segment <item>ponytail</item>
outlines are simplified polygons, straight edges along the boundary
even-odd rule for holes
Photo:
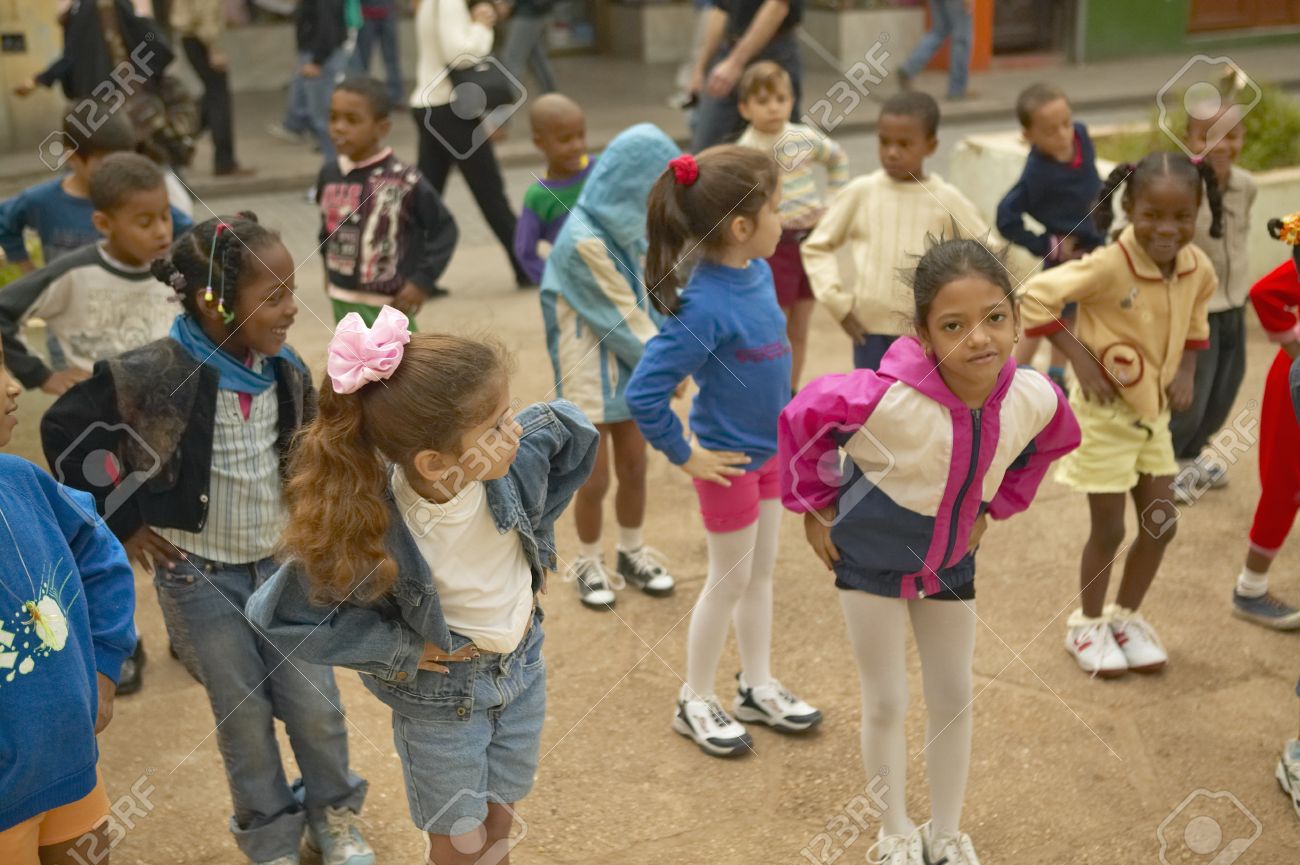
[[[1211,226],[1208,232],[1212,238],[1219,238],[1223,237],[1222,214],[1223,210],[1222,197],[1222,191],[1219,185],[1216,173],[1211,165],[1203,159],[1192,159],[1197,170],[1204,188],[1206,198],[1211,214]]]
[[[285,554],[297,558],[310,578],[313,600],[322,603],[338,603],[351,596],[365,602],[389,592],[396,578],[396,568],[383,547],[390,518],[386,502],[387,468],[379,453],[366,439],[362,402],[359,394],[337,394],[327,385],[321,389],[317,416],[297,437],[290,462],[289,477],[285,490],[289,521],[280,543]]]
[[[756,221],[762,208],[776,191],[780,176],[775,160],[763,151],[732,145],[721,145],[706,149],[697,156],[684,155],[673,160],[651,188],[647,204],[647,236],[646,279],[652,305],[663,314],[674,314],[679,306],[679,292],[690,269],[683,261],[698,248],[707,253],[722,249],[728,241],[730,220],[741,217]]]
[[[1105,180],[1099,192],[1098,201],[1093,213],[1094,224],[1103,236],[1108,233],[1114,221],[1113,200],[1114,194],[1136,169],[1135,163],[1119,163],[1110,173]]]

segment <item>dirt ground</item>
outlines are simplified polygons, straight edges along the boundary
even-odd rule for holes
[[[1300,859],[1300,826],[1271,774],[1281,743],[1296,733],[1300,635],[1272,633],[1229,617],[1229,592],[1241,563],[1258,488],[1254,447],[1232,466],[1230,485],[1183,509],[1178,535],[1144,609],[1171,651],[1171,665],[1162,675],[1095,682],[1080,672],[1062,648],[1064,620],[1076,604],[1078,556],[1088,528],[1084,498],[1048,480],[1030,512],[989,529],[980,555],[974,749],[964,823],[985,863],[1293,863]],[[554,576],[545,599],[550,702],[535,792],[518,806],[522,831],[511,860],[522,865],[611,862],[623,865],[862,862],[878,824],[855,822],[870,806],[858,748],[859,691],[832,582],[805,547],[799,518],[785,517],[776,589],[774,672],[826,713],[821,730],[803,738],[754,729],[754,753],[731,761],[710,758],[669,729],[673,700],[685,668],[686,623],[706,570],[705,540],[688,477],[654,455],[646,538],[666,554],[679,580],[677,594],[661,601],[626,591],[613,614],[583,610],[572,587]],[[114,720],[101,738],[102,770],[124,818],[112,862],[189,865],[243,862],[226,828],[230,805],[205,694],[166,653],[166,638],[151,580],[140,573],[138,622],[150,654],[143,691],[118,702]],[[536,295],[513,291],[498,252],[484,244],[482,255],[459,253],[446,280],[456,292],[422,311],[421,328],[495,333],[519,354],[515,393],[527,401],[553,396]],[[363,818],[380,863],[418,863],[424,845],[408,814],[387,711],[349,671],[339,671],[355,769],[371,781]],[[300,285],[305,307],[291,337],[316,371],[322,368],[328,308],[316,287],[319,264],[306,261]],[[909,810],[918,823],[928,816],[919,663],[911,653]],[[850,364],[848,342],[828,316],[817,313],[808,374],[843,370]],[[1252,316],[1248,375],[1238,404],[1251,430],[1271,350]],[[307,204],[282,205],[278,220],[297,258],[309,253],[315,223]],[[15,451],[38,461],[37,422],[49,399],[36,392],[23,397]],[[1275,566],[1275,589],[1300,600],[1300,544],[1292,544]],[[730,645],[719,672],[719,691],[726,696],[737,659]],[[570,518],[558,526],[561,556],[576,548]]]

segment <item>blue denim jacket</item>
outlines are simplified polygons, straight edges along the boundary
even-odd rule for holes
[[[250,619],[284,654],[307,662],[356,669],[372,694],[405,716],[433,720],[467,720],[473,709],[473,683],[461,672],[464,662],[450,662],[451,674],[416,669],[427,642],[452,652],[467,642],[451,633],[443,616],[433,576],[388,489],[390,520],[385,545],[399,572],[391,592],[369,605],[349,600],[337,605],[320,606],[311,602],[300,563],[290,560],[252,596],[246,608]],[[530,406],[517,416],[523,430],[517,456],[506,477],[485,483],[487,499],[499,532],[517,529],[532,568],[534,594],[542,587],[544,571],[555,570],[554,523],[592,470],[600,434],[576,406],[565,400]]]

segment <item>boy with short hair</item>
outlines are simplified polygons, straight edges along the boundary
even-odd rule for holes
[[[545,263],[540,244],[553,244],[583,188],[593,164],[587,149],[585,114],[576,102],[560,93],[548,93],[532,101],[530,112],[533,144],[546,158],[546,175],[531,185],[525,193],[522,211],[517,224],[513,247],[516,258],[532,282],[540,286]]]
[[[0,289],[0,338],[13,375],[25,386],[58,395],[88,376],[95,362],[166,336],[178,311],[172,302],[173,291],[150,274],[150,261],[168,254],[173,237],[173,218],[163,174],[151,160],[134,153],[116,153],[105,158],[90,179],[89,190],[93,224],[104,240],[64,255],[51,264]],[[69,368],[53,373],[38,355],[32,354],[19,335],[24,322],[35,315],[42,318],[68,360]]]
[[[34,185],[0,204],[0,245],[9,261],[20,265],[25,274],[35,270],[24,243],[24,229],[31,229],[38,235],[46,265],[68,252],[96,243],[101,238],[93,222],[94,207],[90,199],[90,178],[108,155],[135,150],[136,136],[124,112],[111,115],[98,127],[88,132],[79,115],[70,109],[65,116],[61,141],[71,152],[67,160],[69,170],[64,176]],[[179,233],[190,228],[191,220],[173,207],[172,217],[175,230]]]
[[[1105,242],[1091,217],[1102,184],[1095,165],[1096,154],[1085,124],[1073,121],[1070,103],[1064,92],[1053,84],[1037,83],[1023,90],[1017,98],[1016,111],[1023,137],[1031,146],[1020,178],[999,203],[996,216],[997,230],[1010,241],[1030,251],[1046,269],[1082,256]],[[1018,363],[1030,363],[1039,347],[1042,337],[1025,337],[1014,353]],[[1048,372],[1049,377],[1064,389],[1065,356],[1054,346]],[[1043,233],[1034,232],[1023,223],[1026,214],[1045,227]],[[1073,315],[1073,303],[1062,312],[1068,321]]]
[[[132,620],[135,605],[134,576],[122,547],[95,513],[94,500],[87,494],[63,487],[37,466],[15,456],[0,453],[0,605],[0,678],[0,695],[6,710],[0,713],[0,741],[6,742],[6,759],[0,763],[0,863],[75,862],[85,836],[95,832],[90,849],[108,850],[108,836],[103,821],[111,805],[97,771],[98,753],[95,736],[110,723],[118,674],[137,640]],[[8,445],[17,420],[15,414],[20,388],[10,376],[0,348],[0,450]]]
[[[396,308],[413,318],[425,301],[448,293],[436,284],[449,263],[459,235],[456,224],[433,187],[416,168],[399,161],[383,143],[390,130],[392,103],[385,86],[371,77],[350,77],[335,88],[330,107],[330,135],[338,150],[338,157],[325,162],[319,176],[316,194],[322,217],[320,236],[327,279],[327,290],[337,322],[349,312],[357,312],[371,326],[385,304]]]
[[[890,96],[881,109],[878,130],[882,168],[850,182],[836,197],[800,249],[813,293],[852,338],[855,368],[877,369],[887,349],[901,335],[910,332],[914,312],[912,294],[898,274],[912,267],[925,250],[927,236],[961,236],[982,238],[990,229],[978,210],[958,189],[924,167],[925,159],[936,151],[940,112],[935,99],[916,90]],[[836,254],[846,243],[850,246],[858,277],[854,285],[845,285]]]
[[[792,387],[797,390],[807,349],[808,330],[815,301],[799,248],[826,209],[815,181],[813,164],[821,164],[826,170],[828,187],[833,196],[849,182],[848,158],[843,148],[814,128],[788,121],[794,99],[793,84],[787,71],[772,61],[761,61],[748,66],[737,89],[739,113],[749,124],[736,144],[764,151],[774,156],[781,170],[782,185],[779,209],[783,233],[774,254],[767,259],[772,270],[778,302],[787,319],[787,334],[792,350]]]

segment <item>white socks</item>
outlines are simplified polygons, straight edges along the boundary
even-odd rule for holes
[[[1269,585],[1268,574],[1255,572],[1244,567],[1237,578],[1236,591],[1240,596],[1248,598],[1256,598],[1261,597],[1267,593]]]
[[[586,543],[579,540],[579,559],[600,560],[603,554],[601,542],[598,540],[593,543]]]
[[[631,552],[641,548],[643,545],[643,532],[640,526],[633,528],[620,526],[618,531],[619,537],[617,545],[618,550],[626,552]]]
[[[749,687],[765,686],[771,679],[770,664],[772,609],[772,577],[778,548],[781,507],[779,500],[771,499],[760,502],[760,517],[754,524],[733,532],[708,533],[709,570],[706,584],[695,604],[689,628],[687,683],[689,690],[703,697],[714,693],[717,669],[725,642],[729,621],[735,625],[744,676]]]

